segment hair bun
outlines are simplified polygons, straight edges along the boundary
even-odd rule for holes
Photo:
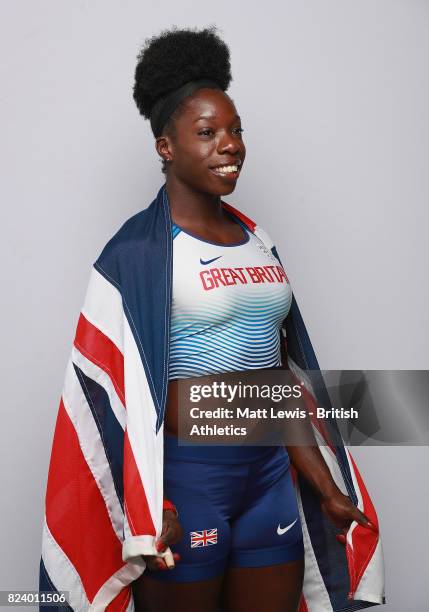
[[[179,29],[175,26],[171,29],[162,31],[159,35],[146,39],[145,44],[137,56],[138,61],[135,72],[135,83],[133,89],[133,97],[140,112],[145,118],[149,118],[154,104],[161,96],[180,87],[189,81],[206,78],[216,81],[225,92],[232,79],[231,73],[229,48],[223,40],[217,35],[215,25],[201,30],[191,29]]]

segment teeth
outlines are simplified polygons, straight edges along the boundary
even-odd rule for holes
[[[224,173],[228,173],[237,172],[238,170],[238,166],[236,165],[232,165],[228,166],[220,166],[215,168],[215,170]]]

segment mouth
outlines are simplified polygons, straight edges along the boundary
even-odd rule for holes
[[[239,176],[242,164],[241,160],[237,160],[237,162],[233,164],[225,164],[219,165],[209,168],[212,173],[221,178],[227,181],[235,181]]]

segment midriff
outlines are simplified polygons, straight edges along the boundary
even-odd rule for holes
[[[287,458],[287,453],[284,446],[282,451],[276,446],[232,444],[218,445],[199,443],[193,445],[183,444],[179,438],[179,432],[180,390],[179,385],[180,379],[173,379],[168,383],[166,408],[164,422],[164,456],[166,461],[188,461],[202,463],[231,464],[238,463],[247,463],[273,455],[281,451]],[[196,376],[193,380],[198,381]],[[190,383],[191,378],[186,381]]]

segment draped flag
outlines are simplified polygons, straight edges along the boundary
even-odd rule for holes
[[[145,570],[143,555],[156,554],[155,542],[162,528],[163,482],[163,425],[167,391],[172,287],[172,239],[169,203],[165,183],[150,205],[126,221],[104,248],[93,267],[67,367],[54,433],[47,484],[39,580],[39,591],[68,591],[69,609],[76,611],[132,611],[134,607],[131,585]],[[384,603],[384,567],[380,535],[353,522],[348,532],[345,546],[336,540],[337,530],[322,513],[317,495],[292,467],[305,544],[305,577],[300,612],[346,612]],[[338,487],[378,526],[377,516],[364,482],[350,453],[341,440],[335,421],[331,420],[323,431],[313,421],[313,429],[324,458]],[[320,370],[294,295],[290,311],[281,330],[282,347],[286,350],[291,371],[306,383],[307,403],[326,402],[326,387],[307,373]],[[265,231],[237,209],[223,202],[224,207],[243,222],[281,262],[275,247]],[[207,531],[205,538],[212,542],[216,535]]]

